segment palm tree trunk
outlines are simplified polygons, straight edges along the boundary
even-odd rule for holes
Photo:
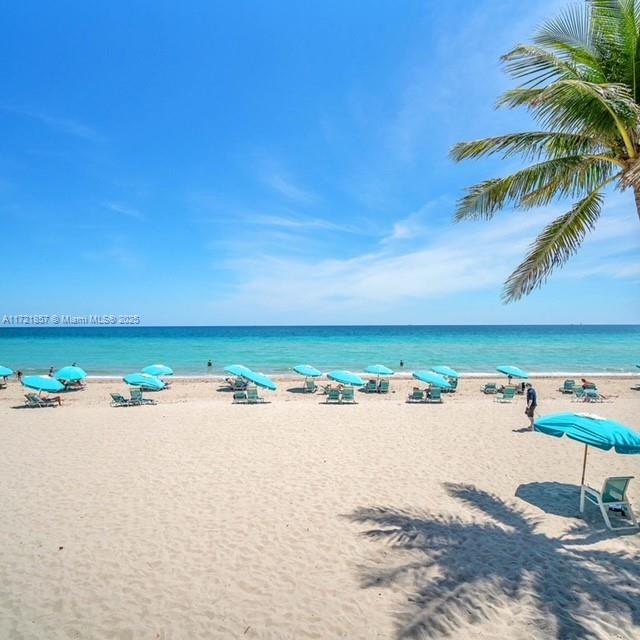
[[[634,191],[634,195],[637,213],[640,219],[640,187],[635,186],[633,189]]]

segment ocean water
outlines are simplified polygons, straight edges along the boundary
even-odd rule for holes
[[[75,362],[91,375],[120,375],[139,370],[148,364],[163,363],[172,367],[177,375],[221,374],[225,365],[240,363],[266,373],[286,373],[296,364],[309,363],[324,371],[339,367],[361,372],[368,364],[382,363],[398,371],[400,360],[404,361],[405,372],[445,363],[464,373],[491,372],[498,364],[512,364],[534,373],[640,372],[640,325],[549,325],[545,326],[336,326],[294,327],[114,327],[0,328],[0,364],[27,373],[43,373],[51,366],[57,368]],[[215,365],[209,371],[206,365],[210,357]]]

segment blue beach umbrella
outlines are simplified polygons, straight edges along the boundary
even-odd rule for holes
[[[123,378],[124,382],[129,385],[143,388],[149,390],[161,390],[165,388],[165,383],[155,376],[145,373],[132,373]]]
[[[584,485],[588,446],[593,446],[602,450],[607,451],[613,448],[618,454],[640,454],[640,434],[620,423],[596,415],[584,413],[564,413],[560,414],[552,414],[541,417],[534,422],[534,430],[549,435],[560,438],[564,435],[571,439],[585,444],[582,473],[581,485]]]
[[[86,373],[82,368],[75,366],[66,366],[57,371],[54,376],[57,380],[71,382],[82,380],[87,377]]]
[[[243,365],[238,364],[234,364],[228,366],[224,368],[224,371],[232,375],[239,376],[243,376],[247,372],[252,372],[249,368]]]
[[[448,389],[452,388],[452,385],[442,376],[438,374],[431,371],[422,370],[413,372],[412,376],[417,379],[425,383],[430,385],[434,385],[441,388]]]
[[[7,377],[14,374],[13,370],[7,367],[1,366],[0,367],[0,377]]]
[[[296,365],[293,370],[297,373],[303,376],[308,377],[318,377],[322,375],[322,374],[319,370],[312,366],[307,364]]]
[[[431,368],[431,370],[440,375],[452,378],[457,378],[461,377],[459,373],[453,369],[447,366],[436,366]]]
[[[59,392],[64,390],[64,385],[53,377],[33,375],[31,376],[22,377],[22,381],[23,386],[36,390],[39,392],[43,391],[48,392]]]
[[[143,368],[141,372],[156,376],[169,376],[174,374],[173,369],[165,365],[161,364],[154,364]]]
[[[242,377],[251,382],[261,387],[271,390],[276,390],[277,386],[272,380],[263,374],[258,372],[247,370],[245,373],[241,374]]]
[[[529,377],[529,374],[518,367],[506,365],[496,366],[496,370],[508,376],[526,379]]]
[[[362,386],[366,383],[359,376],[349,371],[343,370],[335,370],[326,374],[328,378],[342,384],[349,385],[358,386]]]
[[[374,374],[380,376],[390,376],[394,374],[394,371],[389,368],[385,366],[380,364],[370,365],[365,368],[365,372],[370,374]]]

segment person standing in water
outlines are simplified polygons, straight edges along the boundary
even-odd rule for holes
[[[208,371],[210,371],[213,365],[212,361],[210,358],[207,363],[207,367]]]
[[[401,359],[399,364],[400,368],[403,368],[404,366],[404,361],[402,360]]]

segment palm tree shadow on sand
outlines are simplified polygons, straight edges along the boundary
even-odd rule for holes
[[[604,637],[602,629],[607,627],[612,637],[635,638],[633,628],[640,624],[640,568],[637,560],[623,553],[594,549],[592,543],[602,538],[580,524],[560,539],[552,538],[538,531],[538,522],[493,495],[469,485],[444,484],[447,492],[484,519],[464,520],[457,516],[408,511],[386,507],[361,508],[346,516],[352,522],[371,527],[361,534],[373,541],[386,543],[380,562],[360,568],[361,586],[365,588],[397,587],[411,592],[406,603],[396,614],[397,639],[447,637],[456,630],[507,614],[503,604],[526,604],[534,616],[528,620],[542,637],[563,640],[578,640]]]

